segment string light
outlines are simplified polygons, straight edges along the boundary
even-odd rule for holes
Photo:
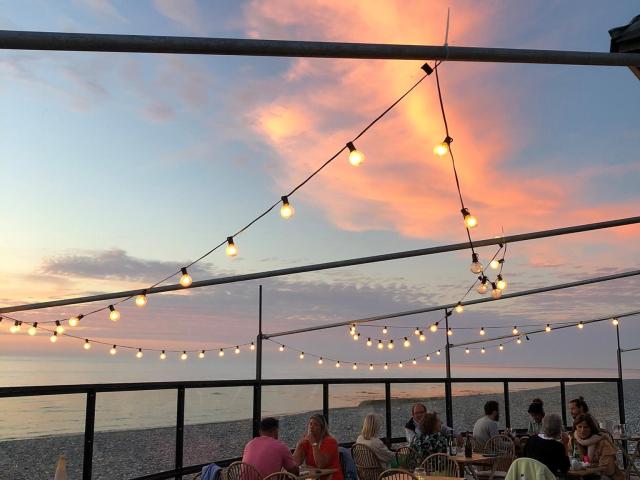
[[[52,335],[50,337],[50,342],[52,343],[56,343],[58,339],[58,334],[55,330]]]
[[[236,346],[234,350],[235,355],[236,354],[240,354],[241,351],[240,350],[239,346]]]
[[[552,328],[551,328],[550,324],[547,324],[545,328],[545,332],[551,332]]]
[[[518,343],[516,344],[521,344],[522,342],[521,338],[519,336],[516,341]]]
[[[357,370],[358,368],[357,363],[354,363],[352,367],[353,370]]]
[[[463,216],[465,227],[469,229],[476,227],[478,224],[477,218],[470,213],[467,207],[461,209],[461,212]],[[480,273],[478,272],[473,272],[476,273]]]
[[[434,154],[441,157],[446,155],[449,151],[449,146],[453,140],[451,137],[447,136],[442,142],[436,145],[433,149]]]
[[[519,332],[518,328],[516,327],[518,326],[514,326],[512,330],[512,334],[515,335],[517,335]]]
[[[299,357],[301,360],[304,359],[304,352],[301,352],[299,355]]]
[[[504,348],[503,344],[500,344],[498,348],[499,348],[500,351],[503,351],[504,349]]]
[[[199,352],[198,356],[201,360],[202,359],[205,357],[205,350],[201,350],[203,351]]]
[[[324,364],[323,363],[323,358],[321,357],[319,358],[317,363],[320,365]]]
[[[447,331],[447,335],[450,336],[454,335],[453,334],[453,332],[452,328],[449,328]]]
[[[469,354],[470,352],[469,348],[467,348],[469,347],[465,348],[465,354]]]
[[[85,350],[89,350],[91,348],[91,344],[89,340],[90,339],[85,339],[85,343],[84,343],[83,347]]]
[[[436,353],[436,355],[440,356],[441,354],[441,350],[437,350]]]
[[[393,339],[389,340],[389,341],[387,345],[387,348],[391,350],[395,348],[394,347]]]
[[[9,331],[13,334],[17,333],[20,329],[20,323],[19,321],[15,321],[14,325],[12,325],[9,329]]]
[[[494,299],[498,299],[501,297],[502,293],[502,291],[498,288],[497,288],[496,284],[492,282],[491,284],[492,288],[492,293],[491,291],[492,296]]]
[[[580,321],[577,325],[577,326],[579,329],[583,329],[584,327],[584,325],[582,321]]]
[[[403,345],[405,348],[409,348],[411,344],[410,343],[410,342],[407,337],[404,337],[404,340]]]
[[[282,205],[280,209],[280,214],[283,219],[288,219],[292,217],[294,215],[295,211],[293,207],[290,204],[287,196],[283,196],[281,197],[282,203]]]
[[[495,270],[499,268],[500,264],[500,260],[494,259],[489,263],[490,268]]]
[[[417,364],[417,362],[416,358],[413,358],[412,360],[412,364],[415,365]]]
[[[502,291],[506,289],[507,285],[507,283],[503,278],[501,274],[498,274],[497,276],[497,280],[496,285],[498,289]]]
[[[115,322],[119,320],[121,315],[119,311],[115,309],[116,308],[112,305],[108,305],[110,306],[108,307],[110,312],[109,314],[109,318],[110,320]]]
[[[112,355],[116,355],[117,351],[117,346],[115,345],[113,345],[109,352]]]
[[[284,345],[280,345],[279,347],[279,351],[282,352],[284,351],[285,347]]]
[[[252,341],[249,348],[250,348],[251,351],[254,351],[255,349],[255,345],[253,341]]]
[[[388,370],[388,365],[389,364],[385,363],[383,368],[385,369],[383,370]]]
[[[477,253],[473,252],[472,255],[472,262],[470,266],[470,271],[475,274],[480,274],[483,270],[483,266],[479,261],[479,257]]]
[[[34,322],[30,327],[28,330],[28,335],[32,336],[36,335],[37,331],[37,327],[38,323],[36,322]]]
[[[139,359],[143,357],[143,352],[141,348],[139,348],[137,354],[136,352],[136,357]]]
[[[192,278],[188,272],[186,267],[181,268],[181,270],[182,274],[180,279],[179,282],[184,288],[189,287],[192,283]]]
[[[476,291],[480,294],[484,294],[486,293],[488,289],[487,282],[487,277],[483,276],[479,278],[481,279],[481,280],[476,289]]]
[[[335,365],[336,368],[340,368],[341,364],[340,366],[340,361],[337,361]]]
[[[369,370],[372,371],[374,370],[373,364],[369,364]]]
[[[383,335],[384,334],[387,334],[388,332],[388,327],[386,326],[384,326],[382,330]]]
[[[79,322],[83,317],[83,315],[78,315],[80,316],[74,316],[70,318],[69,317],[68,324],[71,327],[76,327],[79,323]]]
[[[427,353],[426,360],[428,361],[432,360],[431,359],[430,355],[428,354]]]
[[[218,353],[219,358],[220,357],[223,357],[225,354],[224,350],[221,348]]]
[[[398,366],[399,368],[403,368],[403,363],[401,362],[399,362]]]
[[[486,333],[484,327],[481,327],[479,334],[482,336],[484,336]]]
[[[146,294],[143,293],[136,296],[135,301],[136,306],[140,307],[144,307],[147,303],[147,298]]]
[[[377,348],[381,350],[382,348],[383,350],[384,346],[382,340],[378,340]]]
[[[349,150],[349,161],[352,166],[357,167],[361,165],[365,158],[364,154],[361,151],[357,150],[353,142],[348,142],[346,145]]]
[[[360,340],[359,339],[359,335],[360,336],[358,332],[356,332],[353,336],[353,340],[356,341]]]
[[[188,356],[186,352],[187,351],[183,351],[183,352],[180,357],[181,360],[187,360]]]
[[[619,319],[617,317],[613,317],[611,321],[611,322],[614,326],[618,326],[619,324]]]
[[[430,326],[430,331],[433,333],[437,332],[439,324],[439,322],[436,322]]]
[[[56,333],[60,334],[64,333],[64,328],[59,320],[55,320],[57,321],[55,323],[56,327],[55,329]]]
[[[356,332],[356,325],[355,323],[350,326],[350,335],[354,335]]]
[[[228,237],[227,238],[226,256],[232,257],[236,256],[238,253],[238,249],[235,244],[232,236]]]
[[[426,337],[422,331],[420,331],[419,337],[419,341],[424,342],[426,339]]]
[[[481,349],[481,353],[483,354],[486,353],[485,349],[483,346]]]
[[[418,327],[416,327],[414,331],[414,335],[418,336],[422,333]]]
[[[458,313],[462,313],[464,310],[464,306],[460,303],[462,302],[458,302],[456,306],[455,307],[455,311]]]
[[[368,347],[372,346],[372,342],[371,338],[368,338],[366,343],[367,347]]]
[[[161,361],[166,359],[166,355],[165,350],[162,350],[162,351],[159,357]]]

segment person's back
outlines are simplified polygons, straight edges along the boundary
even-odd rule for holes
[[[242,462],[249,464],[256,468],[263,478],[270,474],[278,472],[283,468],[289,472],[297,475],[299,472],[298,463],[294,458],[289,448],[282,441],[278,440],[278,431],[279,423],[277,419],[273,418],[266,418],[261,421],[260,428],[260,436],[253,439],[246,444],[243,454]]]
[[[524,456],[535,459],[545,464],[551,472],[557,475],[559,473],[565,474],[569,468],[569,460],[564,447],[560,441],[549,438],[543,438],[538,435],[530,437],[525,446]]]
[[[485,416],[477,420],[475,424],[474,423],[473,434],[474,438],[483,446],[492,437],[499,434],[498,422],[499,416],[499,407],[497,401],[487,401],[484,406]]]

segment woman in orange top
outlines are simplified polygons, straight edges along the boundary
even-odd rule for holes
[[[310,417],[307,432],[302,439],[298,442],[293,455],[297,462],[301,464],[304,463],[312,467],[323,468],[330,468],[337,470],[331,475],[332,480],[344,480],[339,459],[338,446],[337,440],[329,434],[327,423],[323,415],[315,414]]]

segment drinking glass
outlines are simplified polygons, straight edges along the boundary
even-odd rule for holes
[[[416,467],[414,471],[414,475],[420,480],[426,480],[426,472],[425,468],[421,467]]]
[[[458,453],[458,448],[455,442],[452,442],[452,444],[450,448],[451,450],[451,454],[452,456],[456,456]]]

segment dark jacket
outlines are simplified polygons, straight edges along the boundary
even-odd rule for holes
[[[536,459],[546,465],[552,473],[556,474],[560,473],[565,474],[570,467],[570,463],[564,447],[562,443],[556,440],[550,439],[544,439],[536,435],[530,437],[526,444],[524,454],[525,457]]]

